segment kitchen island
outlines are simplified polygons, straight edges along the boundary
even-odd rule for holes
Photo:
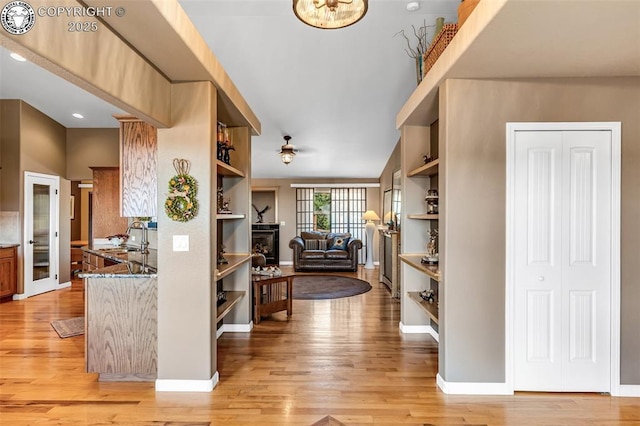
[[[87,372],[98,373],[100,381],[154,381],[157,376],[157,257],[155,249],[146,254],[125,247],[87,246],[83,248],[84,271],[79,276],[85,280],[85,356]]]

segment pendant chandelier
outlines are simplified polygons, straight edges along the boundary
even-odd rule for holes
[[[295,155],[295,147],[289,143],[291,136],[286,135],[288,136],[284,136],[285,144],[281,146],[280,154],[283,164],[287,165],[292,162]]]
[[[293,0],[293,10],[295,14],[300,20],[306,24],[317,28],[326,29],[336,29],[346,27],[359,21],[366,14],[368,7],[368,0]]]

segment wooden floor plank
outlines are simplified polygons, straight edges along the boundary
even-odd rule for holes
[[[13,426],[37,424],[58,425],[304,425],[578,425],[583,426],[640,425],[640,406],[634,398],[617,398],[596,394],[519,393],[514,396],[466,396],[444,395],[434,382],[438,369],[438,344],[428,335],[403,335],[398,331],[399,304],[391,298],[387,289],[377,281],[377,270],[362,270],[348,275],[371,282],[371,292],[349,298],[330,300],[294,300],[294,315],[289,319],[283,311],[267,317],[249,333],[225,333],[218,341],[219,385],[210,393],[155,392],[153,383],[99,383],[95,374],[84,373],[84,336],[59,339],[49,321],[83,315],[82,281],[76,279],[70,288],[33,297],[25,300],[0,303],[0,424]]]

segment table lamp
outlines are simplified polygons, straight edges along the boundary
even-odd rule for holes
[[[369,210],[363,214],[362,219],[367,221],[365,228],[367,238],[366,243],[367,250],[366,257],[365,269],[374,269],[373,258],[373,241],[374,231],[376,227],[373,221],[381,220],[375,211]]]

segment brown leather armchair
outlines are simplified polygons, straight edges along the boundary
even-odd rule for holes
[[[357,271],[358,259],[358,250],[362,248],[362,243],[360,239],[351,238],[351,234],[347,233],[327,233],[316,231],[302,232],[300,236],[297,236],[290,241],[289,246],[293,251],[293,257],[294,269],[297,272],[310,271]]]

